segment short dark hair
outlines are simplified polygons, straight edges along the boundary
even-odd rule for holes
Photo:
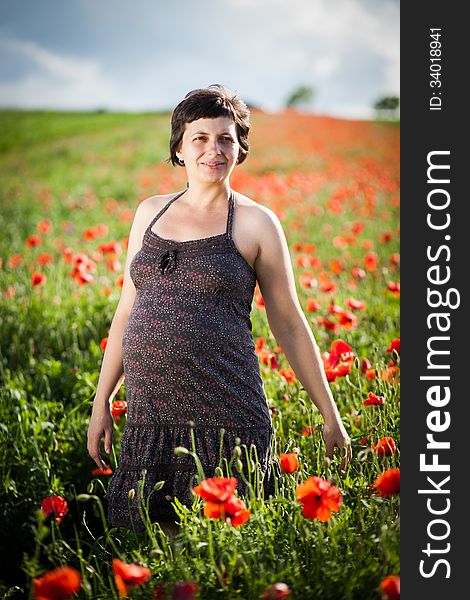
[[[240,147],[237,164],[241,163],[246,159],[249,150],[248,135],[250,127],[250,112],[247,106],[240,97],[221,84],[213,84],[205,88],[196,89],[187,93],[184,99],[177,105],[172,114],[171,122],[170,157],[165,161],[176,166],[182,166],[176,154],[181,142],[187,123],[203,118],[230,117],[236,125],[237,136]]]

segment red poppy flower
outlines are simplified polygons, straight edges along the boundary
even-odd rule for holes
[[[261,359],[262,363],[267,365],[272,369],[277,369],[278,364],[276,355],[273,352],[266,348],[259,351],[258,354],[259,358]]]
[[[68,512],[68,506],[67,501],[62,497],[57,495],[53,495],[47,497],[42,500],[41,509],[42,513],[47,517],[54,515],[57,522],[60,523]]]
[[[360,366],[361,373],[365,374],[367,371],[368,370],[372,368],[372,366],[370,362],[367,358],[363,358],[361,362],[361,368]]]
[[[357,317],[350,311],[345,311],[340,315],[339,320],[339,324],[347,329],[351,329],[356,327],[357,325]]]
[[[398,374],[397,376],[398,371],[397,367],[394,365],[392,366],[388,366],[386,370],[379,370],[378,373],[381,379],[389,383],[392,383],[398,379]]]
[[[326,329],[330,330],[334,332],[336,331],[338,327],[337,323],[336,323],[325,318],[320,316],[319,315],[316,319],[317,323],[321,325]]]
[[[372,251],[366,254],[364,260],[364,265],[366,270],[369,271],[374,271],[377,269],[378,261],[378,257],[376,253]]]
[[[379,587],[384,594],[387,600],[400,600],[400,577],[395,575],[389,575],[382,580]]]
[[[352,298],[347,298],[345,301],[345,305],[353,310],[365,310],[366,306],[365,303],[359,300]]]
[[[338,328],[338,324],[323,317],[318,316],[316,319],[317,323],[330,331],[336,331]]]
[[[342,360],[354,360],[354,353],[352,353],[352,347],[340,339],[333,341],[330,347],[330,356],[337,361]]]
[[[105,469],[97,468],[93,469],[91,472],[92,475],[112,475],[113,472],[110,466],[106,466],[106,468]]]
[[[387,289],[391,292],[392,292],[395,297],[398,297],[400,294],[400,283],[398,282],[388,281],[387,284]]]
[[[306,308],[307,312],[321,311],[321,306],[316,300],[312,298],[308,298]]]
[[[400,339],[398,338],[394,338],[390,343],[386,351],[389,353],[391,353],[394,349],[400,356]]]
[[[9,257],[7,261],[7,265],[12,268],[15,268],[22,264],[24,259],[22,255],[20,254],[14,254]]]
[[[262,596],[262,600],[282,600],[290,596],[291,592],[289,588],[285,583],[281,582],[277,582],[267,588],[264,592]]]
[[[196,600],[196,594],[199,588],[198,584],[191,582],[179,582],[172,584],[158,584],[155,588],[153,597],[155,600],[169,598],[168,591],[171,590],[171,598],[174,600]]]
[[[294,382],[296,378],[295,373],[292,368],[285,368],[278,371],[279,375],[286,381],[290,383]]]
[[[26,240],[26,245],[29,247],[36,247],[40,245],[42,240],[41,241],[41,237],[34,234],[31,234]]]
[[[385,402],[385,398],[382,396],[378,396],[373,393],[374,392],[369,392],[368,399],[364,400],[363,404],[364,406],[377,405],[383,405]]]
[[[39,254],[37,258],[39,265],[44,266],[45,264],[52,263],[54,259],[54,257],[50,254],[45,252],[40,254]]]
[[[366,446],[367,444],[367,438],[363,437],[360,442],[361,447],[362,446]]]
[[[255,348],[255,352],[258,354],[262,349],[265,344],[265,338],[263,337],[258,337],[256,343]]]
[[[307,518],[312,519],[316,518],[325,523],[331,516],[331,512],[338,512],[342,501],[342,496],[339,490],[327,481],[317,476],[310,477],[296,488],[297,500],[303,504],[302,514]]]
[[[194,492],[202,498],[214,502],[225,502],[231,497],[235,490],[238,483],[236,477],[225,478],[227,477],[213,477],[202,481],[200,485],[194,487]]]
[[[393,236],[392,232],[388,231],[387,231],[385,232],[384,232],[380,235],[379,240],[380,243],[385,243],[389,242],[392,238]]]
[[[135,564],[128,564],[114,557],[113,562],[113,574],[115,583],[120,597],[125,597],[133,588],[142,584],[149,580],[151,576],[151,569]]]
[[[121,247],[120,243],[114,240],[110,241],[99,244],[98,249],[103,253],[107,253],[119,255],[121,254]]]
[[[381,496],[390,496],[396,494],[400,492],[400,468],[393,468],[387,470],[376,478],[373,485]]]
[[[124,400],[117,400],[112,403],[111,411],[112,415],[112,416],[116,418],[118,421],[120,417],[127,412],[127,402]]]
[[[328,351],[322,355],[326,377],[329,382],[335,381],[336,377],[340,377],[344,376],[350,372],[355,355],[352,351],[352,347],[340,339],[332,342],[329,353]]]
[[[289,453],[285,454],[280,454],[280,462],[282,471],[288,473],[292,473],[296,471],[299,467],[299,463],[296,453]]]
[[[316,245],[311,243],[306,243],[301,247],[303,247],[303,251],[306,253],[311,254],[315,252],[316,252]]]
[[[296,266],[299,267],[306,268],[310,266],[310,257],[303,255],[301,255],[297,257],[296,262]]]
[[[302,287],[309,288],[317,287],[318,286],[318,282],[314,274],[305,272],[305,273],[300,274],[299,278],[299,282]]]
[[[204,506],[204,515],[210,518],[228,520],[233,526],[239,526],[248,520],[250,516],[250,511],[247,510],[243,501],[234,495],[232,495],[226,502],[215,502],[208,500]]]
[[[32,276],[31,279],[31,284],[35,287],[40,285],[44,286],[46,282],[47,279],[46,275],[40,273],[35,271]]]
[[[335,316],[339,316],[344,313],[344,309],[340,306],[336,304],[332,301],[328,308],[328,313],[333,315]]]
[[[358,267],[352,267],[350,271],[351,275],[356,279],[363,279],[366,277],[366,273],[365,272],[362,268]]]
[[[81,574],[75,569],[68,566],[61,566],[45,574],[41,577],[32,580],[34,598],[37,600],[65,600],[69,598],[79,590],[81,585]]]
[[[372,449],[380,456],[389,456],[395,453],[396,449],[396,443],[392,437],[386,437],[378,439],[377,445],[372,444]]]
[[[52,227],[52,221],[48,219],[43,219],[43,220],[39,222],[37,226],[37,230],[41,233],[48,233],[51,231]]]
[[[308,425],[302,430],[301,435],[305,437],[313,434],[316,430],[316,426],[312,426]]]
[[[332,241],[334,246],[337,248],[342,248],[346,247],[349,243],[349,239],[345,236],[335,236]]]
[[[356,222],[352,225],[351,230],[354,235],[358,235],[363,231],[364,227],[364,226],[363,222],[359,221],[357,222]]]
[[[334,274],[338,274],[342,272],[344,269],[344,263],[341,261],[337,259],[333,259],[330,263],[330,269]]]
[[[210,518],[224,519],[236,527],[249,520],[250,514],[243,501],[233,494],[238,483],[236,478],[213,477],[209,479],[203,480],[200,485],[194,487],[194,492],[206,500],[204,507],[204,515]]]

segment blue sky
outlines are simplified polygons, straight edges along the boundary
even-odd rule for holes
[[[221,83],[239,93],[245,101],[273,111],[282,109],[289,94],[299,85],[309,85],[315,89],[314,101],[303,109],[317,113],[352,118],[368,118],[372,116],[371,106],[379,96],[399,94],[399,0],[180,0],[172,4],[154,0],[0,0],[0,106],[30,108],[127,110],[131,111],[172,109],[190,89]]]

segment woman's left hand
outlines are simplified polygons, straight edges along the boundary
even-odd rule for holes
[[[329,423],[325,421],[323,429],[323,436],[325,444],[325,456],[330,459],[333,459],[333,456],[335,447],[343,451],[343,459],[340,466],[340,470],[344,472],[352,457],[351,441],[341,421],[339,419]]]

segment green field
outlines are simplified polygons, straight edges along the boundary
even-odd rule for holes
[[[290,366],[269,329],[265,311],[255,295],[252,312],[253,336],[278,357],[276,369],[260,360],[261,372],[275,427],[279,453],[299,452],[300,469],[281,476],[275,498],[263,499],[253,492],[245,499],[251,518],[239,527],[203,516],[200,501],[191,509],[179,505],[182,532],[170,539],[154,525],[144,535],[105,526],[103,498],[109,478],[90,474],[95,467],[86,450],[86,435],[103,354],[100,344],[107,334],[119,297],[126,242],[136,205],[152,194],[176,192],[186,186],[184,171],[167,166],[170,114],[65,113],[0,111],[1,194],[0,297],[0,444],[2,476],[2,566],[0,598],[22,598],[31,593],[31,580],[61,565],[73,566],[82,576],[79,598],[118,598],[112,571],[113,558],[150,567],[153,578],[130,593],[131,598],[151,598],[157,583],[196,582],[196,598],[259,599],[274,582],[287,583],[291,599],[380,599],[379,583],[388,575],[399,575],[399,494],[382,497],[371,486],[381,472],[399,466],[399,353],[387,351],[392,340],[399,336],[399,269],[399,126],[388,123],[354,122],[289,113],[252,115],[251,152],[245,163],[234,170],[232,187],[274,210],[282,222],[291,253],[299,298],[322,354],[339,338],[350,345],[356,357],[349,373],[330,384],[353,445],[353,460],[345,476],[338,475],[338,459],[325,463],[320,416],[299,381],[287,382],[278,372]],[[342,493],[342,507],[326,522],[304,517],[294,491],[308,476],[319,476],[333,483]],[[61,522],[41,517],[42,498],[55,494],[66,498],[69,511]],[[76,256],[85,255],[89,261],[91,281],[81,284],[71,274]],[[114,470],[119,459],[119,441],[126,421],[124,417],[116,424],[110,465]],[[372,449],[382,437],[393,437],[397,450],[388,457]],[[363,406],[370,391],[386,399],[382,406]],[[116,255],[110,255],[99,245],[116,241]],[[347,308],[350,297],[364,303],[364,310]],[[32,284],[34,272],[44,276],[41,284]],[[101,224],[98,236],[85,234]],[[364,358],[369,361],[369,377],[365,373]],[[125,383],[118,396],[125,400]],[[312,299],[320,306],[312,311]]]

